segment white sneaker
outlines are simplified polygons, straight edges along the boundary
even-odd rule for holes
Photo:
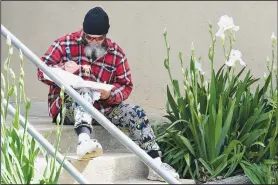
[[[89,160],[89,159],[97,157],[102,155],[103,154],[103,150],[101,145],[99,144],[97,140],[93,139],[89,139],[89,140],[80,141],[77,147],[77,155],[78,155],[80,160]]]
[[[149,173],[147,179],[149,180],[156,181],[160,181],[165,182],[165,180],[152,169],[149,166]],[[172,176],[178,180],[179,179],[179,175],[176,171],[176,170],[166,163],[161,163],[161,168],[169,172]]]

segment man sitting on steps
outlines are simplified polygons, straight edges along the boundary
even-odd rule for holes
[[[126,56],[122,49],[114,42],[110,39],[106,37],[110,26],[108,16],[104,10],[98,6],[88,11],[83,22],[83,29],[76,32],[67,34],[55,40],[45,54],[41,59],[47,65],[53,67],[59,67],[65,70],[81,77],[86,80],[115,85],[111,91],[100,90],[101,95],[99,100],[94,102],[93,106],[97,109],[113,123],[119,128],[126,128],[133,134],[138,142],[140,147],[159,163],[161,167],[169,171],[177,180],[179,176],[173,168],[166,163],[162,163],[159,154],[160,149],[155,140],[155,136],[145,112],[142,108],[136,105],[126,104],[122,102],[127,99],[132,91],[133,85],[130,69]],[[98,141],[90,138],[93,128],[92,124],[96,122],[89,113],[88,113],[68,96],[65,97],[66,115],[64,124],[74,125],[74,129],[78,136],[77,154],[85,158],[96,157],[102,154],[102,148]],[[38,79],[44,83],[50,86],[48,97],[49,114],[53,119],[55,123],[57,116],[61,116],[61,99],[59,95],[61,89],[51,81],[47,80],[42,71],[38,68]],[[83,89],[77,90],[86,101],[92,102],[92,97],[93,91]],[[165,181],[149,167],[149,174],[147,179]]]

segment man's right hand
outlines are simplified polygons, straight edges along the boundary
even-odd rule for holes
[[[69,73],[74,73],[75,72],[81,68],[81,65],[77,65],[74,61],[70,61],[66,62],[64,66],[66,71],[71,72]]]

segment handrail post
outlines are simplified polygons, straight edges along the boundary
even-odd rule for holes
[[[136,144],[127,136],[121,131],[112,123],[101,113],[94,107],[89,103],[84,100],[71,86],[66,84],[59,78],[54,74],[50,72],[48,66],[42,62],[40,58],[37,56],[30,50],[19,40],[1,24],[1,34],[5,37],[10,36],[12,44],[17,48],[22,50],[22,51],[30,60],[32,62],[39,68],[52,80],[61,88],[63,87],[68,95],[72,98],[89,113],[90,113],[95,120],[99,123],[110,133],[124,145],[132,152],[143,162],[150,167],[158,174],[167,182],[171,184],[180,184],[180,182],[176,179],[169,173],[165,170],[161,168],[158,164],[154,163],[154,159],[152,158]]]

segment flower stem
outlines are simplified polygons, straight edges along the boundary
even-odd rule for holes
[[[6,86],[5,84],[6,88],[6,96],[8,96],[9,84],[9,67],[11,56],[11,55],[9,52],[7,60],[5,61],[6,71]],[[8,46],[8,50],[10,50],[11,46]],[[4,68],[5,70],[5,67]]]
[[[213,65],[214,55],[215,44],[215,40],[212,33],[212,32],[211,28],[209,31],[210,33],[212,44],[212,49],[210,54],[211,66],[211,71],[213,69]]]
[[[224,44],[222,44],[224,55],[225,58],[228,62],[228,56],[226,54],[226,49]]]
[[[228,61],[230,57],[230,54],[234,44],[232,41],[232,34],[231,36],[232,32],[231,34],[230,30],[228,30],[228,34],[230,46],[228,55],[227,60]]]
[[[166,45],[167,53],[167,58],[165,59],[166,61],[165,60],[167,67],[166,66],[168,73],[168,74],[170,78],[174,93],[174,95],[176,95],[175,88],[174,89],[173,79],[171,73],[170,66],[169,62],[170,64],[170,48],[168,44],[167,38],[167,34],[164,34],[164,40]]]
[[[275,47],[273,43],[272,45],[272,59],[271,68],[270,73],[271,71],[271,75],[270,79],[271,77],[270,82],[271,88],[270,91],[272,97],[274,95],[273,84],[273,79],[272,81],[273,76],[273,72],[274,60],[275,54],[274,47]]]

